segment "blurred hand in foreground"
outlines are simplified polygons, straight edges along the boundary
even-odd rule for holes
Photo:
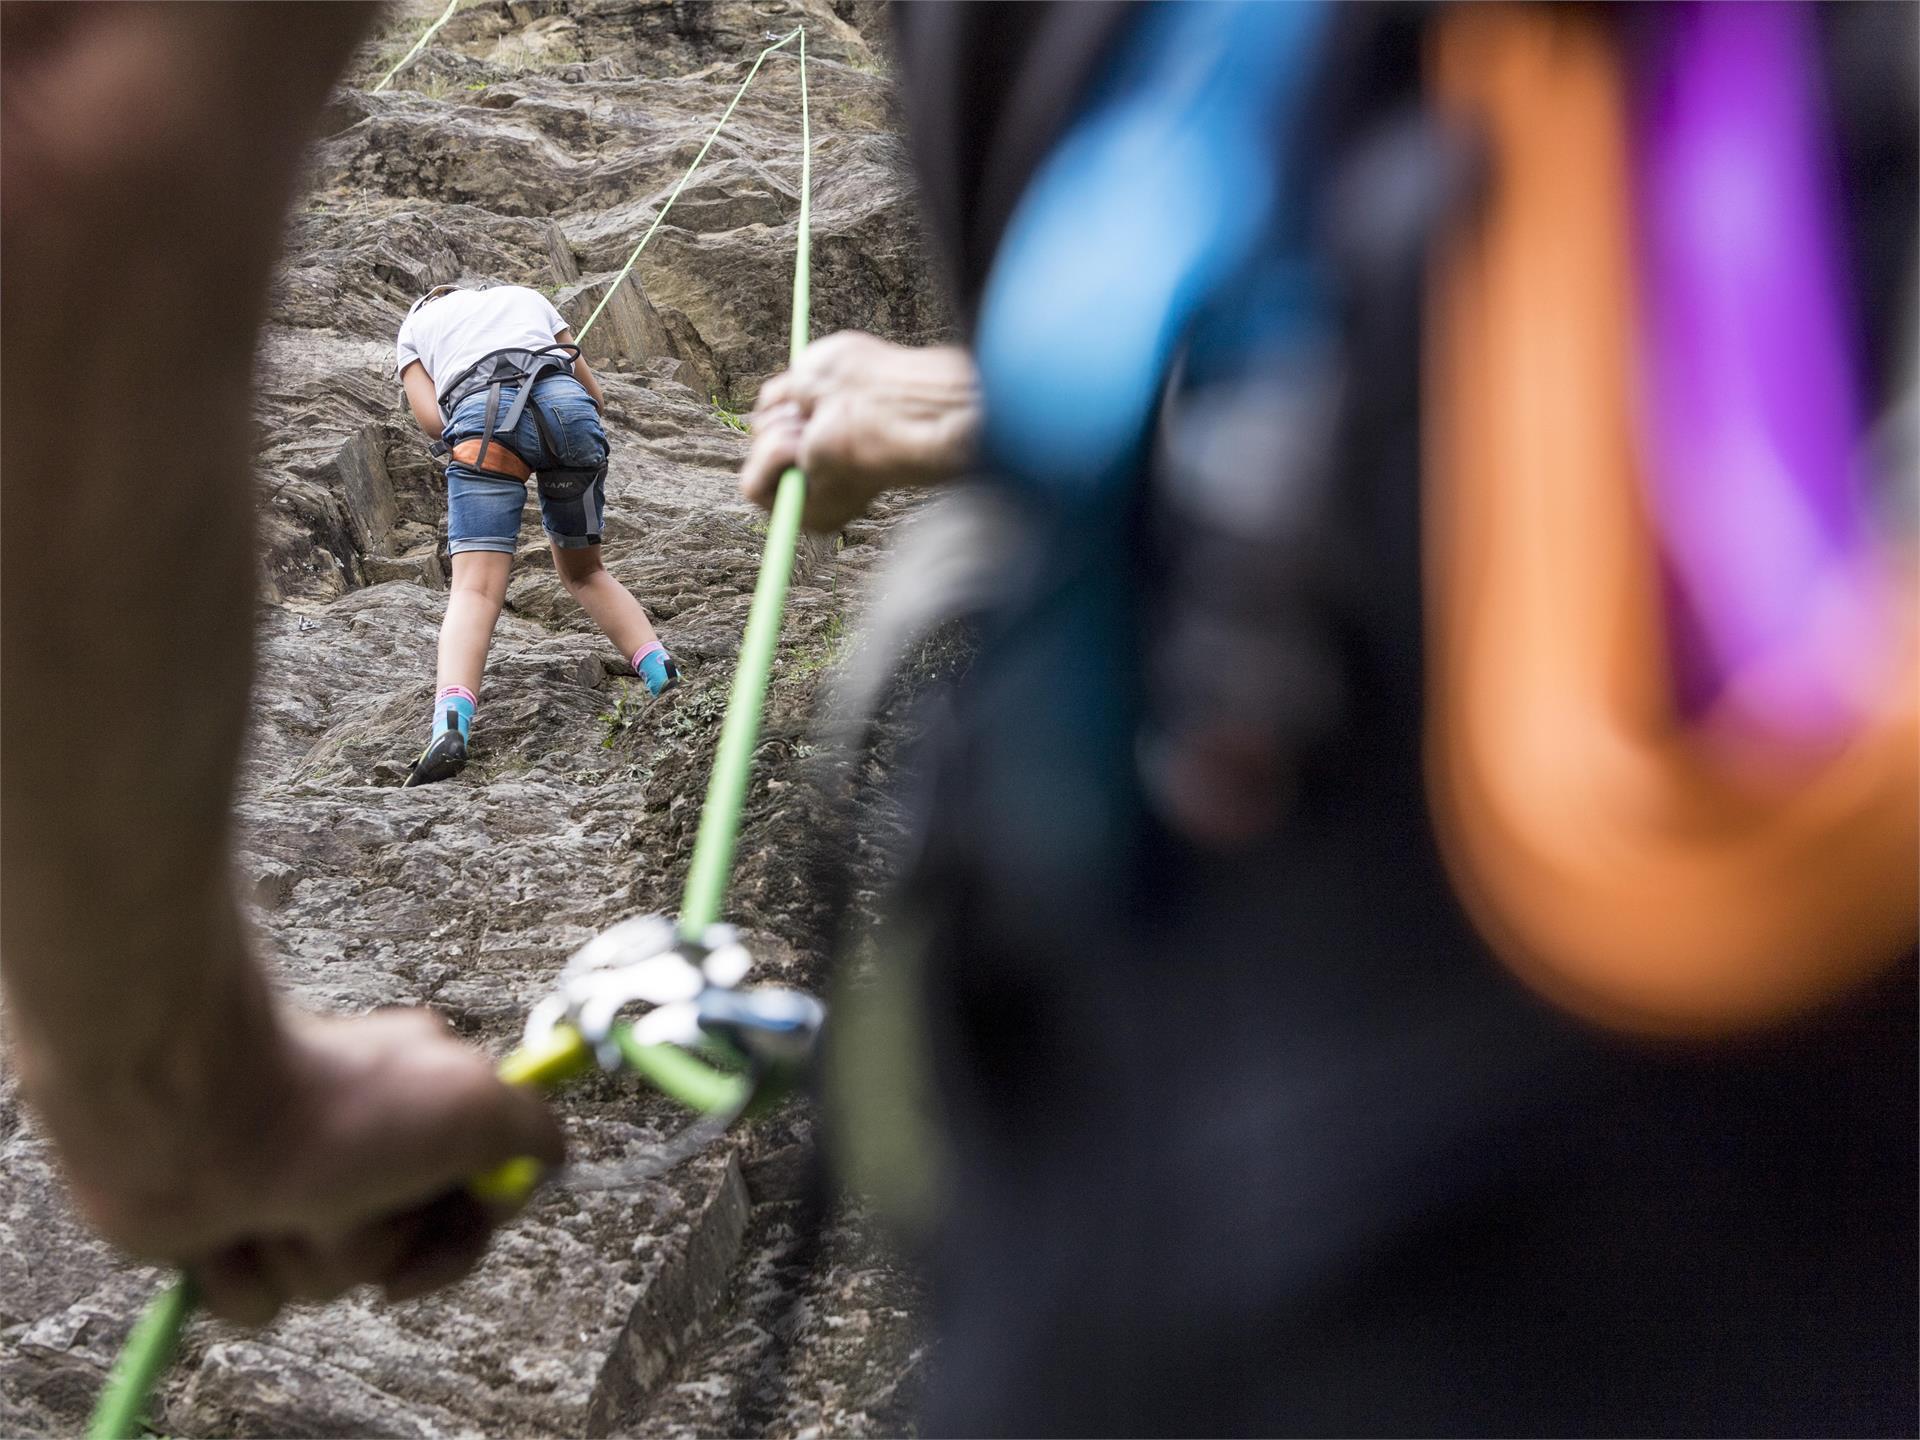
[[[138,1065],[97,1070],[83,1080],[22,1054],[23,1080],[59,1147],[76,1204],[105,1236],[138,1256],[180,1264],[195,1277],[210,1308],[227,1319],[262,1325],[288,1300],[328,1300],[360,1284],[379,1285],[391,1301],[409,1298],[464,1277],[510,1209],[483,1204],[465,1190],[465,1180],[522,1155],[558,1166],[565,1152],[558,1125],[536,1095],[498,1081],[486,1056],[457,1040],[425,1010],[389,1010],[350,1020],[269,1014],[235,1032],[187,1023]]]
[[[980,412],[976,373],[966,350],[950,346],[919,349],[897,345],[860,332],[846,330],[810,344],[794,367],[763,384],[751,421],[755,438],[740,477],[742,495],[766,509],[772,506],[779,479],[788,467],[798,465],[809,477],[803,525],[811,531],[833,531],[860,515],[878,494],[889,488],[938,484],[959,474],[971,461]]]

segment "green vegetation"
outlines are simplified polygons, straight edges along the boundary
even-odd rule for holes
[[[659,734],[666,740],[688,740],[718,726],[724,717],[727,695],[726,686],[716,685],[694,691],[687,690],[684,686],[675,693],[681,698],[657,729]]]
[[[729,428],[743,434],[750,433],[750,426],[746,414],[731,408],[716,396],[710,393],[710,399],[715,417]]]
[[[625,680],[617,680],[612,707],[599,716],[603,731],[602,748],[611,749],[621,734],[635,724],[644,708],[633,684]]]
[[[786,669],[786,674],[795,677],[806,676],[827,668],[836,663],[844,650],[846,638],[844,617],[837,611],[830,615],[816,633],[796,646],[793,657]]]

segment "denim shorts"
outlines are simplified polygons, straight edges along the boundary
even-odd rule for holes
[[[590,486],[573,499],[559,501],[539,495],[542,524],[555,545],[567,550],[600,544],[605,508],[605,465],[610,449],[599,415],[585,389],[569,376],[550,376],[541,380],[513,432],[496,430],[495,438],[537,471],[550,468],[597,469],[601,472]],[[447,466],[449,554],[482,551],[515,554],[528,485],[486,476],[456,460]],[[460,403],[443,438],[450,445],[484,434],[487,396],[484,390]],[[558,454],[548,450],[532,413],[534,403],[541,405]],[[518,387],[502,386],[498,414],[502,419],[511,408]]]

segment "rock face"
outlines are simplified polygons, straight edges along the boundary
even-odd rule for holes
[[[855,325],[904,341],[938,338],[947,324],[919,244],[871,6],[808,0],[512,0],[465,9],[387,92],[368,89],[440,6],[408,7],[364,53],[329,109],[289,235],[259,362],[261,589],[255,716],[241,801],[241,889],[264,952],[301,1003],[347,1013],[393,1003],[435,1005],[464,1033],[502,1052],[571,949],[616,918],[676,907],[765,528],[733,491],[746,439],[725,421],[784,360],[801,157],[797,66],[774,55],[587,340],[604,378],[614,456],[606,537],[609,569],[640,596],[687,671],[680,690],[652,701],[560,587],[530,517],[482,697],[473,766],[456,781],[407,793],[397,785],[422,740],[447,573],[443,482],[406,415],[391,370],[392,338],[409,302],[431,283],[492,278],[542,288],[578,328],[599,301],[764,44],[804,22],[814,147],[814,333]],[[421,1302],[297,1308],[259,1334],[197,1323],[154,1417],[160,1433],[314,1435],[897,1433],[909,1424],[920,1357],[913,1284],[888,1262],[856,1215],[811,1221],[810,1115],[795,1103],[663,1178],[627,1190],[546,1192],[465,1285]],[[0,1433],[72,1433],[134,1315],[162,1275],[119,1263],[65,1209],[46,1151],[0,1075]],[[792,593],[736,865],[731,915],[750,930],[760,977],[821,989],[830,915],[808,869],[829,825],[803,765],[815,692],[891,522],[883,513],[804,566]],[[596,1078],[562,1100],[579,1159],[637,1155],[684,1123],[669,1104],[617,1078]]]

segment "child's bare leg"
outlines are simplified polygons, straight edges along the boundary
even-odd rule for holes
[[[513,556],[490,551],[467,551],[453,555],[449,599],[439,638],[436,689],[442,691],[457,686],[478,693],[493,632],[502,609]]]
[[[567,548],[552,546],[556,570],[568,591],[629,661],[639,653],[658,643],[658,637],[639,601],[603,567],[598,546]]]
[[[413,766],[406,785],[423,785],[450,778],[465,766],[481,680],[490,643],[503,603],[513,555],[490,550],[455,552],[447,608],[439,636],[436,688],[430,719],[431,733],[427,747]]]

